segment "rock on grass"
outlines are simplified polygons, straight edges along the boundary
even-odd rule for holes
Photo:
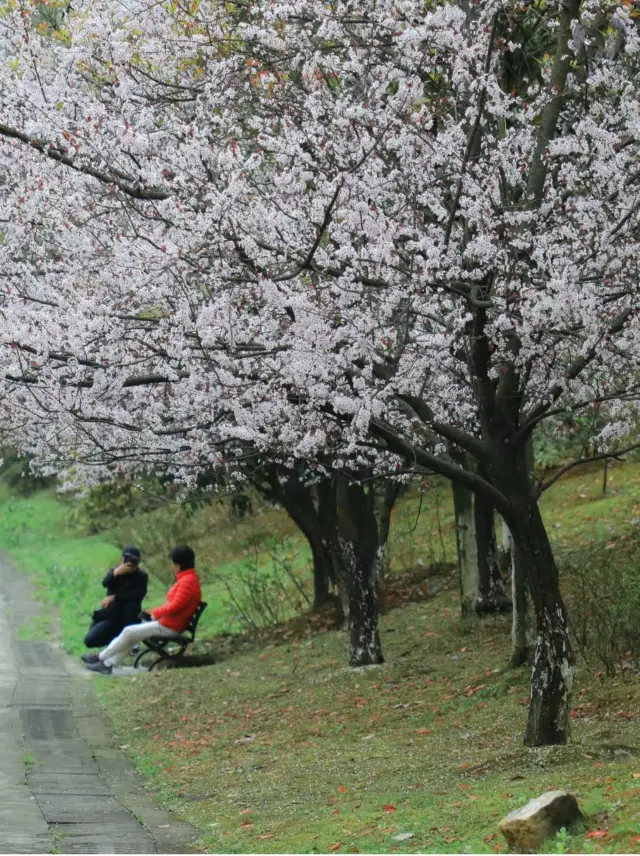
[[[500,822],[499,827],[512,851],[524,853],[538,850],[546,838],[553,838],[562,827],[569,829],[584,819],[574,795],[564,790],[550,791],[531,801],[521,808],[514,810]]]

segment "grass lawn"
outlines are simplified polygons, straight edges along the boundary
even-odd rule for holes
[[[96,686],[126,752],[146,775],[157,799],[202,830],[202,851],[267,853],[360,852],[499,852],[506,847],[496,828],[503,815],[546,790],[565,787],[577,794],[588,827],[576,836],[561,835],[544,847],[545,852],[640,852],[640,679],[633,671],[609,680],[580,665],[575,693],[571,745],[526,750],[522,744],[527,712],[528,670],[504,670],[509,652],[509,620],[503,616],[462,624],[455,590],[446,588],[435,597],[391,610],[381,617],[381,633],[387,662],[382,666],[356,671],[345,668],[346,640],[342,634],[320,631],[303,621],[280,628],[277,634],[223,648],[216,665],[143,673],[131,679],[96,678]],[[42,593],[60,606],[67,647],[78,646],[72,620],[92,607],[102,568],[118,556],[105,537],[81,538],[64,524],[67,511],[49,494],[26,500],[8,500],[0,505],[0,542],[19,565],[39,579]],[[606,496],[601,495],[601,470],[587,469],[559,482],[542,500],[546,521],[558,553],[579,553],[595,543],[624,551],[638,540],[640,465],[612,467]],[[395,571],[454,559],[451,504],[446,490],[430,488],[419,516],[416,493],[403,500],[394,513],[391,553]],[[210,553],[219,552],[220,565],[212,561],[207,572],[210,600],[217,595],[220,576],[232,572],[242,560],[241,538],[220,532],[210,538]],[[211,637],[225,627],[223,620],[204,621],[202,651],[217,644]],[[274,516],[268,528],[280,526]]]
[[[312,635],[242,653],[205,668],[168,670],[127,680],[96,679],[99,692],[123,743],[164,804],[203,830],[203,849],[211,852],[292,853],[333,852],[499,852],[504,846],[496,824],[508,812],[548,789],[567,788],[576,793],[589,822],[586,832],[546,846],[564,852],[640,852],[640,746],[640,688],[637,677],[602,681],[583,669],[578,679],[572,746],[525,750],[522,743],[527,711],[528,670],[503,671],[509,644],[509,620],[500,617],[466,627],[459,622],[456,596],[450,591],[422,604],[409,604],[382,617],[382,636],[388,661],[384,666],[355,671],[344,668],[345,638],[335,633]]]

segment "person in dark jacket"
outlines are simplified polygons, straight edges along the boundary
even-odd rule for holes
[[[108,590],[100,608],[93,613],[91,626],[84,639],[85,646],[89,648],[101,648],[109,644],[127,626],[139,623],[143,600],[147,594],[148,574],[139,566],[140,552],[137,547],[130,546],[123,550],[121,564],[109,570],[101,584]],[[97,654],[86,654],[81,657],[86,662],[97,662]]]

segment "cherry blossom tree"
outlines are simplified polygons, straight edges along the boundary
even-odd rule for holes
[[[538,631],[526,739],[532,745],[567,740],[574,661],[554,557],[538,506],[539,489],[525,455],[532,431],[547,417],[600,405],[610,416],[600,441],[616,448],[634,426],[638,381],[638,36],[633,3],[599,0],[453,2],[318,0],[125,2],[84,0],[50,23],[34,28],[32,7],[17,0],[3,6],[3,55],[0,121],[2,184],[2,422],[31,453],[51,462],[142,469],[168,465],[188,483],[249,445],[281,462],[323,460],[348,477],[341,496],[364,490],[357,473],[388,467],[389,460],[442,474],[491,503],[507,522],[531,591]],[[379,550],[363,549],[353,569],[366,618],[362,651],[376,651],[377,622],[369,595],[379,564]],[[367,524],[362,517],[336,529],[346,562]],[[453,446],[477,464],[462,468],[447,453]]]

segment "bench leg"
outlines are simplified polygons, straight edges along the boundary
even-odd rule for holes
[[[162,661],[170,661],[179,660],[183,655],[186,650],[186,645],[185,647],[181,647],[179,651],[175,653],[169,653],[164,651],[158,652],[158,657],[154,663],[149,667],[149,672],[157,665]]]
[[[155,660],[151,665],[148,670],[150,673],[162,660],[171,659],[170,655],[165,654],[161,652],[156,652],[157,656]]]
[[[154,659],[151,665],[148,669],[150,671],[157,663],[159,659],[163,656],[159,650],[153,648],[147,647],[139,654],[138,654],[134,661],[134,668],[137,668],[144,658],[150,655],[154,655]]]

